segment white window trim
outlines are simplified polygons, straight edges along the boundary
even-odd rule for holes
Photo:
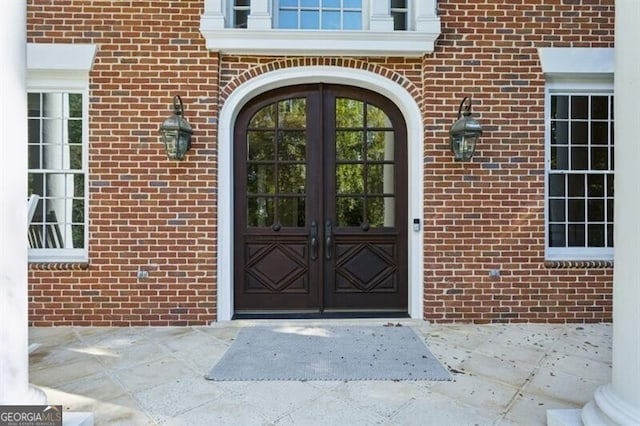
[[[248,19],[248,28],[244,29],[229,28],[231,8],[226,0],[205,0],[205,7],[200,23],[200,29],[209,50],[227,54],[286,55],[385,56],[419,57],[433,52],[436,40],[440,35],[440,20],[436,13],[437,7],[436,0],[409,0],[410,25],[408,31],[394,31],[389,3],[378,0],[363,0],[363,9],[367,14],[366,28],[360,31],[282,30],[272,28],[273,22],[271,0],[251,0],[251,9]]]
[[[28,262],[88,262],[89,226],[88,216],[89,210],[88,150],[89,74],[94,61],[96,50],[96,45],[88,44],[27,44],[27,92],[54,92],[81,93],[83,97],[83,169],[85,176],[84,210],[85,226],[85,247],[81,249],[29,249]]]
[[[591,95],[604,94],[613,95],[613,74],[614,66],[613,49],[605,48],[545,48],[539,50],[542,68],[546,78],[545,93],[545,174],[544,178],[545,192],[545,260],[552,261],[574,261],[613,260],[613,248],[553,247],[549,247],[548,218],[549,199],[548,184],[550,166],[550,150],[551,112],[550,103],[551,95],[572,94],[586,94]]]

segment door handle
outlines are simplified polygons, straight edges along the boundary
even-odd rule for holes
[[[318,237],[318,226],[316,221],[312,221],[311,226],[310,242],[311,248],[311,260],[317,260],[318,256],[318,248],[319,244]]]
[[[327,220],[325,223],[325,257],[327,260],[331,260],[332,256],[332,225],[331,220]]]

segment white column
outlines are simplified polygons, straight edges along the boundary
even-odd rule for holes
[[[3,65],[3,75],[0,79],[0,185],[2,189],[2,200],[0,207],[0,404],[41,404],[45,402],[44,394],[40,391],[30,388],[28,382],[28,337],[27,232],[27,120],[26,71],[26,0],[3,2],[3,12],[0,16],[0,61]]]
[[[250,3],[250,12],[247,25],[248,29],[257,30],[267,30],[272,28],[272,17],[270,11],[271,0],[252,0]]]
[[[640,146],[638,142],[638,124],[640,120],[640,56],[636,55],[640,36],[640,2],[636,0],[616,0],[615,5],[615,79],[614,84],[615,106],[615,201],[614,234],[613,331],[612,382],[597,389],[593,400],[582,409],[582,420],[585,425],[640,425],[640,267],[637,262],[640,257],[640,175],[638,166],[640,162]]]
[[[369,4],[370,9],[369,22],[369,29],[372,31],[394,31],[394,21],[390,14],[390,1],[371,0]]]

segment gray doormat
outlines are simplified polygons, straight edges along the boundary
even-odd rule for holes
[[[206,376],[208,380],[223,381],[299,380],[337,380],[341,381],[358,380],[451,380],[450,375],[411,328],[394,326],[356,326],[308,327],[283,325],[272,327],[249,327],[241,329],[232,345]]]

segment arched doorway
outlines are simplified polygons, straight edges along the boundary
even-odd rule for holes
[[[218,321],[230,320],[234,313],[234,204],[233,134],[237,117],[242,108],[255,97],[272,89],[300,84],[317,83],[340,84],[369,89],[391,100],[401,111],[407,124],[407,173],[408,179],[407,228],[412,229],[413,219],[422,218],[424,208],[423,201],[423,153],[424,125],[420,108],[417,102],[417,96],[394,80],[373,72],[354,68],[320,65],[280,68],[251,78],[236,87],[228,96],[222,105],[218,119],[218,160],[217,169],[218,183],[217,224],[216,287],[217,299],[215,307]],[[423,319],[424,280],[423,271],[424,260],[422,230],[409,232],[407,249],[408,263],[408,281],[409,285],[408,306],[409,315],[413,318]]]
[[[341,85],[319,83],[285,87],[264,93],[248,102],[239,113],[234,129],[234,310],[236,314],[357,312],[405,314],[408,308],[407,251],[407,177],[406,124],[400,111],[389,99],[369,90]]]

